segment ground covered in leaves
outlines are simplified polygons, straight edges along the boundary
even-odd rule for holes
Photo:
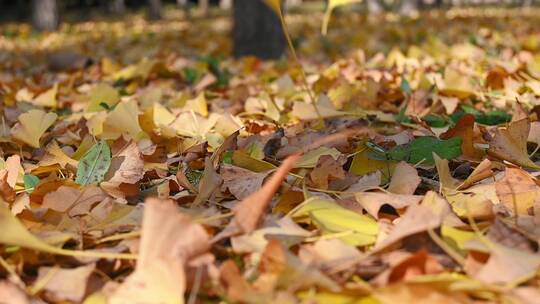
[[[151,24],[136,16],[123,21],[97,21],[64,26],[58,33],[35,34],[25,25],[4,25],[0,29],[0,303],[364,303],[539,303],[540,188],[538,180],[540,153],[540,11],[472,9],[429,13],[416,20],[404,20],[392,15],[368,19],[348,12],[333,16],[327,37],[320,36],[321,14],[289,15],[287,21],[306,76],[294,60],[262,62],[254,58],[229,59],[228,18],[186,20],[174,18]]]

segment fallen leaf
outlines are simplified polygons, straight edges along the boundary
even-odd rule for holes
[[[240,202],[234,209],[234,217],[226,228],[214,238],[214,242],[217,240],[236,235],[249,233],[255,230],[260,222],[274,195],[281,185],[281,184],[300,156],[297,154],[293,154],[283,161],[281,165],[272,175],[260,190],[253,193]]]
[[[421,180],[415,167],[410,165],[405,162],[399,162],[396,166],[392,175],[390,183],[387,190],[390,192],[397,194],[412,195],[421,182]]]
[[[269,172],[256,173],[242,168],[230,165],[223,165],[221,168],[221,173],[223,180],[223,186],[229,189],[229,190],[237,199],[242,200],[244,199],[262,187],[265,178],[268,176]]]
[[[44,281],[45,283],[43,287],[46,293],[47,298],[53,301],[68,301],[81,302],[85,296],[89,277],[95,271],[95,264],[91,264],[71,269],[61,269],[53,267],[39,267],[37,282]]]
[[[509,161],[521,166],[536,169],[540,169],[540,167],[530,160],[527,150],[527,140],[530,128],[530,123],[528,119],[511,122],[506,128],[500,128],[496,129],[495,134],[489,142],[489,147],[488,154],[501,159]]]
[[[101,140],[100,142],[95,144],[83,157],[78,164],[77,173],[75,182],[81,185],[85,185],[102,182],[111,164],[111,154],[109,146],[105,140]]]
[[[440,135],[440,138],[445,140],[456,137],[462,140],[461,144],[461,148],[463,155],[473,160],[481,159],[483,157],[484,153],[476,148],[473,141],[475,120],[474,116],[470,114],[466,114],[459,119],[455,126],[444,133]]]
[[[31,110],[27,112],[22,114],[18,118],[18,123],[11,129],[11,133],[14,138],[23,142],[35,148],[40,148],[40,139],[46,131],[56,120],[58,116],[54,113],[47,113],[41,110]]]
[[[186,287],[186,265],[190,259],[207,251],[209,247],[208,236],[205,230],[198,224],[193,223],[188,216],[179,213],[176,206],[172,201],[153,199],[148,199],[145,203],[145,208],[142,227],[142,233],[137,264],[135,270],[114,292],[108,300],[111,304],[120,303],[184,303],[184,294]]]

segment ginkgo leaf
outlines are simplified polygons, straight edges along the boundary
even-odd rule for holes
[[[172,123],[175,119],[175,117],[169,110],[159,103],[154,103],[153,106],[152,116],[154,125],[158,127],[165,126],[167,126]]]
[[[264,1],[278,16],[281,15],[281,1],[283,0],[264,0]]]
[[[60,148],[57,142],[53,140],[45,149],[46,154],[39,163],[40,166],[48,166],[58,164],[64,169],[68,164],[76,168],[79,162],[75,160],[66,155],[64,151]]]
[[[310,103],[302,102],[294,102],[292,111],[291,112],[292,115],[302,120],[313,120],[323,118],[328,118],[342,116],[346,114],[346,113],[336,110],[327,96],[322,95],[317,101],[316,105]]]
[[[18,123],[12,128],[11,133],[14,138],[25,143],[35,148],[40,148],[40,138],[45,132],[56,120],[58,116],[54,113],[48,113],[41,110],[31,110],[22,114],[18,118]]]
[[[111,109],[119,102],[120,98],[118,91],[113,87],[105,83],[101,83],[94,87],[89,93],[89,101],[87,109],[88,112],[93,112]]]
[[[134,101],[120,102],[107,116],[103,124],[103,133],[101,134],[101,138],[106,139],[116,139],[125,134],[129,135],[132,139],[138,140],[145,136],[145,135],[139,124],[139,109],[137,103]]]
[[[507,127],[499,128],[495,131],[495,134],[489,142],[489,147],[488,154],[504,160],[506,160],[525,167],[536,169],[540,169],[540,167],[530,160],[527,150],[527,141],[530,128],[530,123],[528,119],[522,119],[522,120],[511,122]]]
[[[105,175],[108,171],[111,164],[111,152],[106,140],[102,140],[93,146],[83,157],[78,164],[76,182],[81,185],[86,185],[103,181]]]
[[[318,160],[324,155],[328,155],[335,159],[342,154],[337,149],[325,147],[324,146],[310,151],[301,156],[301,157],[298,161],[295,166],[297,168],[314,168],[317,164]]]
[[[355,3],[359,3],[363,0],[328,0],[328,4],[325,13],[322,24],[321,33],[326,36],[330,21],[331,15],[334,9],[339,6]]]
[[[0,244],[23,247],[26,248],[54,254],[83,257],[96,257],[113,258],[132,259],[136,257],[128,254],[122,254],[103,252],[82,251],[68,250],[52,246],[38,238],[27,230],[23,225],[11,212],[7,207],[6,203],[0,200],[0,225],[2,228],[3,232],[0,236]]]
[[[192,111],[201,115],[204,117],[208,117],[208,107],[206,99],[204,93],[200,93],[196,98],[188,100],[183,108],[183,109],[188,111]]]
[[[308,218],[326,234],[336,234],[343,233],[343,236],[338,238],[348,244],[355,246],[365,246],[375,243],[377,234],[379,230],[377,222],[369,217],[344,208],[333,202],[315,197],[307,200],[297,209],[290,214],[294,218]]]
[[[53,87],[37,96],[36,98],[31,101],[31,103],[37,106],[55,108],[57,107],[57,101],[58,83],[57,83],[53,85]]]

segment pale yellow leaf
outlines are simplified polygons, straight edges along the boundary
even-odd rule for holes
[[[40,110],[31,110],[22,114],[18,118],[18,123],[12,128],[11,133],[14,138],[27,144],[35,148],[40,148],[40,143],[39,141],[41,137],[45,132],[56,120],[58,116],[54,113],[48,113],[44,111]]]

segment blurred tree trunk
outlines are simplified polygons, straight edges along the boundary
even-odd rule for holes
[[[265,4],[263,0],[234,0],[233,12],[234,24],[233,32],[234,46],[234,56],[239,57],[252,55],[264,59],[278,59],[283,53],[286,46],[286,42],[281,23],[276,13]]]
[[[383,12],[383,8],[379,0],[367,0],[366,2],[368,14],[373,15],[377,15],[382,13]]]
[[[114,1],[110,1],[109,8],[111,12],[117,14],[121,14],[125,13],[126,9],[125,0],[112,0]]]
[[[232,5],[232,0],[220,0],[220,1],[219,5],[221,9],[226,10],[230,9]]]
[[[58,8],[56,0],[32,0],[32,23],[35,29],[41,31],[52,31],[56,30],[59,24],[59,19]]]
[[[401,15],[408,16],[412,16],[418,13],[419,1],[420,0],[401,0],[401,3],[399,11]]]
[[[162,7],[161,0],[148,0],[148,16],[150,20],[157,20],[161,19],[162,15]]]
[[[206,16],[205,17],[209,15],[209,0],[199,0],[199,10],[202,16]]]

